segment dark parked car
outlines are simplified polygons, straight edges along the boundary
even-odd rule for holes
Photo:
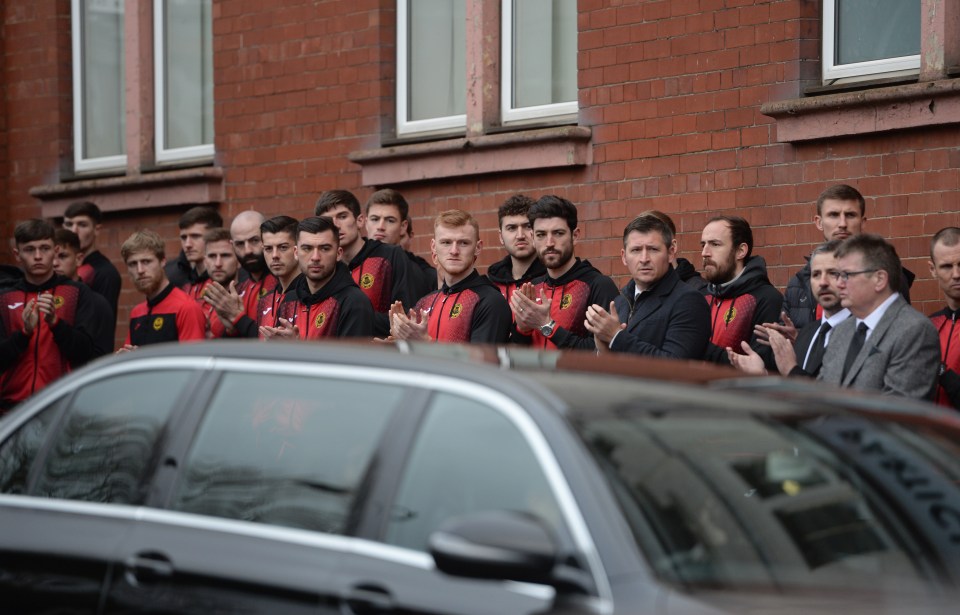
[[[97,362],[53,385],[0,422],[0,611],[35,613],[582,613],[909,612],[956,612],[954,589],[960,569],[960,420],[930,406],[891,411],[845,403],[840,393],[795,394],[753,381],[720,382],[734,372],[695,364],[615,359],[514,349],[426,346],[363,347],[340,344],[207,343],[150,348]]]

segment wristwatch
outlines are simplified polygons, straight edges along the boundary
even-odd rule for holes
[[[554,319],[552,319],[545,324],[540,326],[539,329],[540,333],[546,338],[550,338],[554,331],[556,326],[556,323]]]

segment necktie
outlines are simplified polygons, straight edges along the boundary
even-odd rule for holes
[[[858,326],[855,334],[852,340],[847,354],[845,360],[842,373],[841,382],[845,379],[848,372],[862,348],[865,341],[868,328],[866,324],[862,322]]]
[[[811,346],[807,361],[803,368],[807,372],[815,376],[819,373],[825,351],[825,342],[827,334],[832,328],[829,322],[823,322]]]

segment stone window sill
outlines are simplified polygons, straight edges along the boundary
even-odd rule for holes
[[[209,166],[160,171],[135,175],[93,178],[61,183],[36,186],[30,190],[30,195],[41,201],[42,215],[47,218],[60,217],[70,203],[80,200],[95,201],[103,212],[112,212],[182,205],[215,204],[223,201],[223,170],[219,167]]]
[[[431,142],[390,146],[376,149],[355,151],[348,156],[351,161],[361,166],[363,184],[369,186],[393,185],[439,178],[468,176],[507,171],[588,165],[591,161],[591,129],[579,126],[564,126],[450,139]]]
[[[761,113],[776,120],[778,142],[799,142],[818,139],[922,127],[960,123],[960,80],[947,80],[897,85],[872,89],[766,103],[761,106]]]

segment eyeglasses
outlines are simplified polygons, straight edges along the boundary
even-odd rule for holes
[[[847,282],[851,276],[862,274],[872,273],[878,271],[878,269],[868,269],[857,271],[832,271],[828,274],[835,280],[842,280],[843,282]]]

